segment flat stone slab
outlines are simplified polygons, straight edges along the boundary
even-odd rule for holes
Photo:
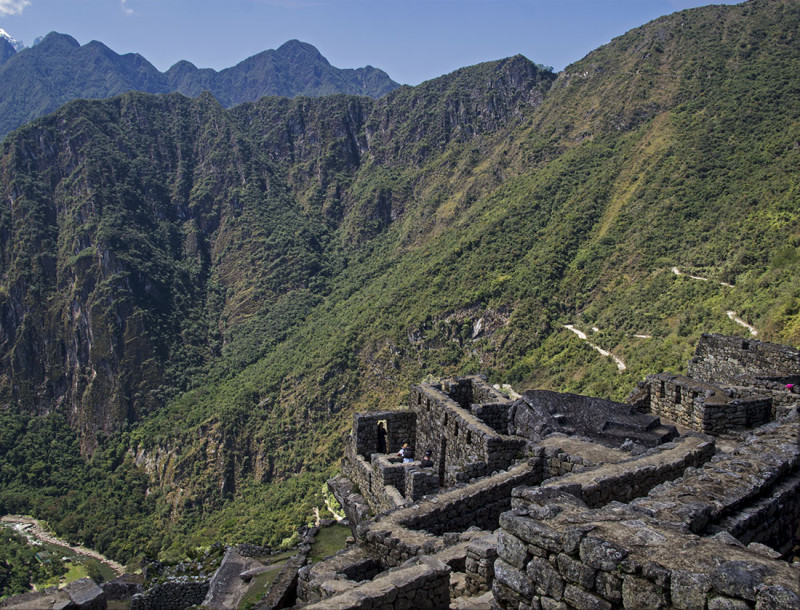
[[[73,603],[81,610],[105,610],[107,606],[106,595],[104,591],[90,578],[82,578],[69,584],[64,588]]]
[[[226,553],[218,569],[210,581],[209,590],[202,605],[210,610],[227,610],[237,607],[249,585],[242,579],[241,574],[264,566],[261,562],[253,558],[242,557],[234,548],[230,548]]]
[[[545,447],[555,447],[560,448],[568,454],[578,456],[595,464],[612,463],[627,461],[631,460],[631,454],[627,452],[601,445],[597,443],[569,437],[565,435],[553,435],[542,440],[538,445]]]

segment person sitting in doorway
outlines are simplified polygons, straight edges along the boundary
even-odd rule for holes
[[[414,452],[407,442],[402,445],[402,447],[398,453],[399,456],[403,458],[403,463],[409,463],[414,461]]]
[[[432,454],[430,450],[427,450],[424,455],[421,461],[421,466],[427,468],[433,467],[434,463],[431,456]]]

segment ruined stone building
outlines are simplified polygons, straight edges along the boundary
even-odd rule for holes
[[[700,608],[800,608],[800,563],[792,561],[800,517],[800,393],[800,353],[784,346],[717,335],[703,335],[685,376],[662,373],[641,381],[625,403],[545,391],[530,391],[513,400],[475,376],[413,386],[408,409],[355,415],[340,476],[328,482],[352,525],[355,543],[338,554],[299,570],[298,603],[309,608],[517,608],[521,609]],[[434,466],[425,468],[417,461],[403,464],[395,452],[408,441],[418,454],[430,449]],[[386,453],[378,453],[378,423],[385,428]]]

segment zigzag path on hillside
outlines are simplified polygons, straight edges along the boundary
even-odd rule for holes
[[[620,358],[614,355],[608,351],[588,341],[587,335],[581,331],[577,329],[572,325],[564,325],[564,327],[577,335],[580,339],[585,341],[594,349],[604,356],[612,358],[615,362],[619,371],[621,372],[627,369],[625,362]]]
[[[736,323],[748,329],[752,336],[757,336],[758,332],[756,328],[746,322],[733,310],[727,310],[726,313],[729,318]],[[682,272],[676,267],[672,267],[671,270],[676,276],[684,276],[693,279],[706,282],[713,281],[708,278],[687,274]],[[718,281],[717,284],[728,287],[733,287],[733,285],[729,283]]]

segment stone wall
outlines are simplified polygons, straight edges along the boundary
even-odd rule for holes
[[[349,525],[355,537],[358,525],[369,518],[371,510],[366,500],[361,494],[357,493],[353,482],[347,476],[337,476],[328,480],[327,484],[329,489],[341,506],[347,518]]]
[[[449,577],[450,569],[443,563],[433,560],[429,561],[391,571],[369,582],[363,583],[317,603],[306,606],[307,610],[351,610],[382,608],[394,608],[398,610],[406,610],[428,608],[449,608]]]
[[[489,537],[485,537],[471,543],[467,547],[467,554],[465,563],[466,583],[467,592],[472,596],[491,590],[491,584],[494,578],[494,564],[498,556],[497,549],[498,542],[496,534]]]
[[[370,459],[371,454],[378,451],[378,423],[384,421],[386,425],[386,434],[387,454],[396,454],[406,441],[413,447],[416,447],[415,428],[415,413],[404,409],[403,411],[390,411],[374,412],[365,414],[359,413],[354,414],[354,420],[353,431],[351,435],[353,450],[366,459]]]
[[[622,463],[612,463],[550,479],[542,483],[542,488],[551,488],[570,493],[591,507],[600,507],[613,501],[620,502],[627,502],[644,495],[660,484],[680,477],[687,468],[701,466],[713,457],[715,450],[713,438],[698,435],[681,437],[674,442],[663,445],[638,458]],[[521,494],[522,502],[526,501],[525,496]]]
[[[460,405],[444,391],[446,387],[461,388],[462,394],[470,384],[453,384],[438,386],[427,384],[412,387],[410,407],[416,413],[417,429],[417,453],[430,449],[444,487],[464,480],[460,469],[469,465],[470,479],[506,469],[518,455],[525,444],[524,440],[507,436],[496,431]]]
[[[509,434],[510,412],[513,403],[509,402],[501,402],[499,403],[490,403],[474,404],[470,406],[470,412],[487,425],[500,434]]]
[[[662,521],[681,524],[696,534],[713,533],[725,530],[746,543],[755,542],[764,543],[781,552],[789,550],[793,535],[800,525],[800,503],[796,494],[800,469],[800,424],[775,422],[748,433],[735,454],[717,454],[700,469],[690,469],[678,480],[652,488],[648,496],[634,500],[631,505],[644,514]]]
[[[438,495],[435,501],[422,503],[416,508],[411,507],[399,510],[393,516],[394,521],[405,528],[429,532],[435,535],[441,535],[447,532],[462,531],[472,526],[491,531],[497,527],[499,515],[511,506],[511,491],[515,486],[537,484],[543,480],[543,474],[541,460],[532,457],[508,471]],[[380,520],[375,526],[380,527]]]
[[[360,582],[372,579],[384,569],[379,559],[369,554],[364,548],[352,547],[318,563],[302,567],[298,572],[297,595],[298,600],[304,603],[315,603],[327,598],[332,595],[355,586]]]
[[[299,571],[306,561],[306,557],[302,555],[298,555],[288,559],[275,579],[271,584],[267,593],[257,604],[252,607],[252,610],[273,610],[290,607],[295,603]]]
[[[590,468],[596,466],[591,461],[587,460],[580,456],[570,454],[559,447],[548,446],[536,448],[533,455],[540,460],[543,473],[543,480],[570,474],[573,472],[579,472],[586,468]]]
[[[375,521],[359,531],[359,541],[371,556],[378,557],[386,567],[398,566],[408,559],[441,551],[444,547],[443,536],[447,532],[461,532],[471,527],[492,530],[497,527],[499,515],[511,506],[511,491],[515,486],[538,484],[542,477],[541,460],[531,459],[516,466],[507,472],[438,494],[435,498],[423,501],[414,506],[398,509],[387,515],[378,516]]]
[[[763,396],[758,386],[780,383],[773,378],[756,378],[753,386],[719,385],[666,373],[641,382],[627,404],[575,395],[533,390],[509,405],[477,377],[412,387],[410,402],[417,454],[431,448],[438,467],[432,470],[395,463],[390,456],[358,453],[356,439],[369,449],[368,431],[376,428],[379,413],[346,449],[348,466],[381,512],[370,521],[358,516],[359,494],[339,488],[359,522],[355,530],[358,547],[299,571],[301,600],[321,604],[317,607],[417,607],[395,575],[437,561],[453,570],[447,587],[451,597],[474,596],[468,601],[442,598],[441,607],[540,608],[648,608],[756,609],[800,607],[800,566],[775,560],[789,551],[800,521],[800,416],[788,398],[780,412],[786,417],[721,441],[694,431],[679,437],[675,427],[646,412],[652,409],[690,427],[717,433],[757,425],[774,416],[769,407],[776,393],[792,394],[776,387]],[[723,338],[722,347],[737,344]],[[791,356],[790,347],[776,352]]]
[[[438,492],[440,488],[438,475],[432,468],[422,468],[412,467],[407,470],[406,481],[406,497],[413,502],[419,500],[425,496]]]
[[[793,390],[787,390],[784,384],[778,383],[772,383],[770,384],[760,384],[757,386],[748,387],[740,386],[723,386],[726,393],[734,399],[739,399],[756,397],[765,398],[770,398],[772,402],[772,419],[776,419],[783,416],[788,412],[788,408],[800,403],[800,384],[794,386]]]
[[[116,601],[129,598],[138,593],[143,592],[143,585],[140,578],[129,574],[124,574],[111,581],[104,582],[100,584],[101,589],[104,591],[108,600]]]
[[[689,541],[680,529],[644,515],[630,506],[617,503],[593,511],[573,496],[559,491],[542,489],[527,493],[527,503],[501,515],[493,591],[498,608],[588,608],[599,609],[624,608],[753,608],[781,608],[800,607],[799,571],[784,562],[772,560],[749,549],[732,546],[717,538],[695,538]]]
[[[636,396],[638,407],[700,432],[717,435],[732,431],[765,424],[773,418],[772,398],[754,393],[746,396],[740,393],[738,398],[731,397],[733,393],[729,389],[694,379],[669,373],[661,373],[656,375],[651,375],[637,385],[640,394]]]
[[[473,375],[454,379],[444,380],[441,385],[443,391],[454,400],[463,408],[469,410],[472,405],[495,403],[504,403],[509,406],[512,401],[485,381],[482,377]]]
[[[755,542],[766,545],[782,554],[791,550],[793,542],[792,534],[800,527],[800,474],[795,472],[773,488],[769,495],[748,506],[745,510],[738,511],[720,521],[711,528],[728,532],[743,544],[748,545]]]
[[[406,471],[408,464],[404,464],[399,457],[380,454],[373,454],[371,460],[371,469],[373,473],[374,488],[379,489],[391,486],[395,488],[401,496],[405,496],[406,486]],[[386,510],[390,507],[387,506],[381,510]]]
[[[395,485],[399,483],[405,491],[405,470],[410,465],[390,462],[384,454],[372,454],[372,462],[368,462],[359,454],[351,454],[350,458],[342,461],[342,473],[355,484],[360,495],[364,497],[374,512],[381,512],[401,506],[406,503],[406,499]]]
[[[770,382],[779,384],[800,383],[800,351],[791,347],[748,339],[714,334],[703,334],[698,342],[694,356],[689,364],[688,375],[699,380],[738,386],[751,386],[762,382],[767,388]]]
[[[198,580],[187,579],[171,580],[150,589],[146,593],[134,595],[131,599],[130,610],[183,610],[188,607],[202,603],[208,592],[210,579]]]

